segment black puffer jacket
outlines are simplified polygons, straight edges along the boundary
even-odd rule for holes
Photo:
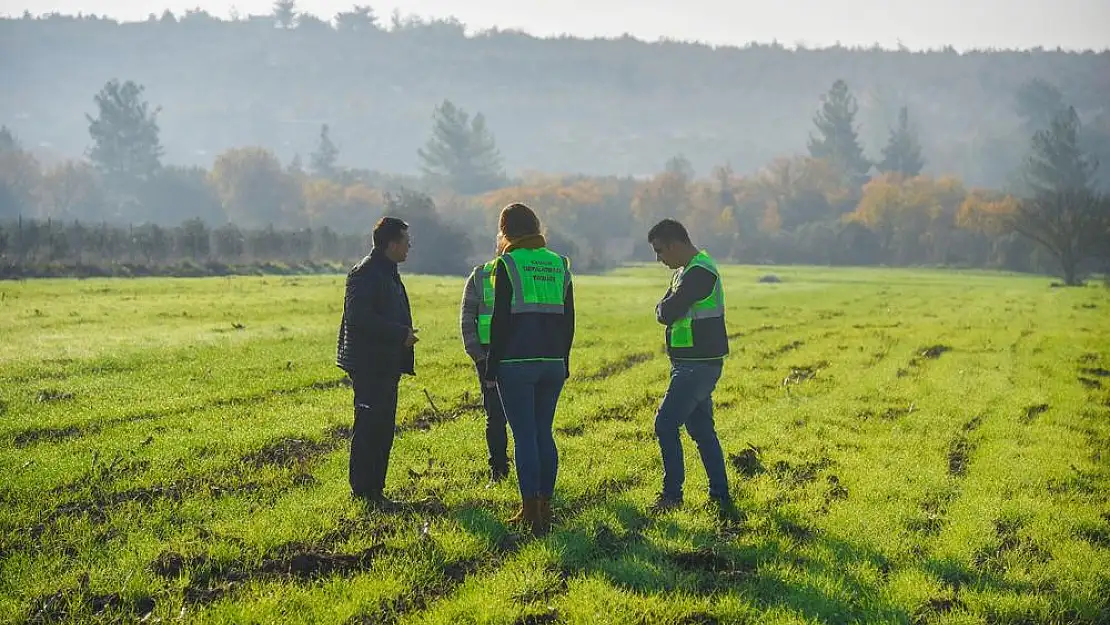
[[[413,324],[408,296],[395,264],[377,249],[351,269],[347,276],[343,315],[338,334],[336,365],[353,376],[359,374],[378,376],[414,375],[414,349],[403,345]]]

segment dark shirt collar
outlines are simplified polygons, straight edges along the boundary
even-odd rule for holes
[[[387,257],[383,249],[373,248],[369,257],[371,262],[395,275],[398,275],[398,264]]]

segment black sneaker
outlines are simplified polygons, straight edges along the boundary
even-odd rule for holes
[[[489,484],[491,486],[501,482],[507,478],[509,474],[509,471],[507,467],[498,467],[496,468],[491,468]]]
[[[680,498],[676,499],[660,494],[649,508],[649,512],[654,513],[662,513],[679,508],[683,505],[683,500]]]
[[[355,495],[358,498],[368,507],[382,511],[390,511],[397,510],[401,504],[390,499],[380,492],[367,494]]]

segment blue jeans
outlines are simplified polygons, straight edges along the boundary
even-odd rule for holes
[[[500,365],[498,377],[498,389],[505,415],[513,432],[517,477],[522,497],[551,496],[554,490],[558,465],[558,454],[552,430],[558,399],[565,381],[565,363],[561,361],[530,361],[526,362],[507,362]]]
[[[729,499],[729,492],[722,449],[714,426],[711,395],[722,373],[722,360],[709,361],[672,361],[669,387],[657,412],[655,422],[655,433],[659,440],[663,466],[663,497],[677,501],[682,501],[685,476],[683,452],[680,437],[680,427],[685,424],[687,431],[698,447],[702,462],[708,477],[710,498]]]

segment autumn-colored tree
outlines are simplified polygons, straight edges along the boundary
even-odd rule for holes
[[[83,162],[68,160],[48,170],[42,178],[40,216],[58,219],[84,219],[94,221],[112,216],[105,213],[105,195],[99,178],[94,168]]]
[[[303,220],[301,191],[294,178],[285,171],[276,156],[264,149],[255,147],[228,150],[217,157],[210,174],[210,179],[220,198],[229,219],[236,224],[250,227],[270,224],[299,225]]]
[[[960,182],[952,178],[935,179],[923,176],[906,179],[897,174],[889,174],[874,178],[864,186],[860,203],[848,219],[865,225],[878,234],[883,254],[892,262],[905,263],[914,258],[928,258],[931,252],[933,260],[943,261],[947,254],[948,235],[955,226],[956,215],[967,194]]]
[[[38,195],[41,184],[41,174],[39,162],[30,153],[18,148],[18,144],[12,141],[12,149],[0,150],[0,218],[14,218],[20,215],[33,215],[38,205]]]

